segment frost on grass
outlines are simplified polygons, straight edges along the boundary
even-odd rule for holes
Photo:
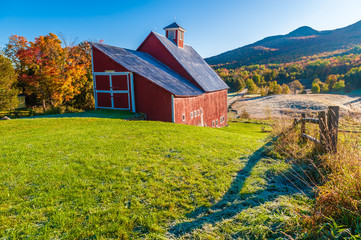
[[[285,237],[286,234],[292,232],[291,226],[295,227],[298,217],[297,212],[302,211],[303,212],[308,211],[310,201],[305,192],[307,192],[306,186],[299,187],[299,183],[296,184],[289,181],[290,176],[294,175],[292,166],[280,160],[274,160],[263,155],[264,149],[263,147],[249,157],[243,159],[244,167],[238,172],[228,190],[219,201],[210,207],[203,206],[196,209],[187,215],[187,219],[182,222],[178,222],[168,229],[168,237],[176,239],[186,239],[190,238],[207,239],[213,238],[232,239],[256,239]]]

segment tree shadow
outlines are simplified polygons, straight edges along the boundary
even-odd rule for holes
[[[251,194],[240,194],[240,192],[243,188],[247,179],[251,174],[255,166],[261,159],[268,158],[264,153],[266,148],[271,145],[274,140],[273,139],[249,156],[245,167],[238,172],[229,189],[219,201],[210,207],[200,207],[191,212],[186,215],[190,221],[177,224],[169,229],[168,232],[175,237],[180,237],[190,233],[194,230],[202,228],[206,224],[213,224],[234,217],[246,209],[259,206],[268,201],[272,201],[280,196],[293,194],[303,192],[301,189],[303,188],[305,192],[307,191],[304,184],[299,181],[295,185],[290,178],[284,177],[289,174],[284,172],[284,175],[273,175],[268,178],[267,188],[263,189]]]

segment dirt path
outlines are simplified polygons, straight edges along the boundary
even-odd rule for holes
[[[260,118],[273,117],[277,118],[286,116],[291,117],[301,112],[308,111],[315,111],[326,110],[328,106],[340,106],[341,114],[342,115],[350,114],[355,115],[361,114],[361,96],[353,96],[333,94],[290,94],[286,95],[283,94],[277,95],[262,97],[247,99],[238,99],[230,105],[230,111],[234,114],[234,118],[240,115],[243,110],[249,113],[252,118]]]

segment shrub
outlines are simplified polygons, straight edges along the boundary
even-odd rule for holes
[[[240,115],[240,118],[246,119],[250,119],[250,114],[244,109],[243,109]]]
[[[304,170],[306,178],[299,176],[300,180],[311,187],[316,189],[316,198],[314,210],[311,216],[303,216],[303,227],[307,228],[309,239],[318,239],[322,238],[329,239],[342,239],[347,237],[349,239],[360,239],[361,225],[359,224],[361,220],[361,165],[360,134],[339,134],[338,150],[336,154],[323,153],[310,141],[303,141],[300,137],[299,130],[299,126],[290,129],[291,123],[286,124],[283,122],[274,128],[274,134],[280,136],[271,149],[271,153],[282,156],[298,164]],[[311,124],[307,124],[307,134],[318,137],[318,126]],[[345,125],[343,119],[340,124]]]

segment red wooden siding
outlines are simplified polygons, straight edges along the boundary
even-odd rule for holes
[[[111,100],[111,94],[109,93],[97,93],[98,105],[100,107],[112,107]]]
[[[135,75],[134,79],[135,91],[135,98],[136,108],[137,112],[146,113],[148,120],[155,120],[159,121],[172,122],[172,113],[171,94],[156,85],[145,78],[136,74]]]
[[[115,108],[127,108],[129,107],[129,103],[128,94],[126,93],[113,93],[114,107]]]
[[[202,89],[199,85],[190,75],[173,56],[163,45],[155,35],[154,37],[154,33],[150,33],[150,34],[146,39],[140,46],[138,49],[138,51],[146,52],[176,72],[188,80],[201,89]]]
[[[104,72],[107,70],[113,70],[116,72],[123,72],[130,71],[125,68],[103,53],[94,47],[93,48],[93,58],[94,72]]]
[[[127,84],[129,85],[129,101],[128,99],[128,95],[123,93],[124,94],[118,93],[114,93],[114,108],[128,108],[130,105],[130,110],[133,111],[131,101],[132,98],[130,86],[130,82],[128,84],[127,82],[127,77],[122,75],[118,75],[112,76],[113,90],[127,90]],[[107,70],[113,70],[116,72],[129,72],[129,70],[125,68],[116,62],[105,54],[94,47],[92,48],[93,54],[93,64],[94,72],[104,72]],[[109,76],[96,75],[96,85],[98,90],[109,90],[110,88],[109,80]],[[111,107],[110,93],[98,93],[98,107]]]
[[[227,90],[223,90],[221,91],[213,92],[204,94],[196,97],[190,97],[186,98],[176,97],[174,98],[175,118],[175,123],[194,125],[201,126],[202,124],[202,111],[203,113],[203,125],[205,126],[212,127],[213,120],[216,126],[216,121],[218,121],[218,127],[222,127],[227,125]],[[183,121],[183,114],[185,114],[185,121]],[[191,112],[193,112],[193,118],[191,118]],[[220,119],[224,116],[224,121]],[[198,116],[198,109],[200,114]],[[196,117],[195,115],[194,111],[196,111]]]
[[[99,76],[95,76],[96,84],[98,90],[108,90],[109,92],[110,88],[110,81],[109,76],[103,76],[97,75]]]
[[[113,76],[112,77],[112,86],[113,90],[126,90],[128,89],[128,85],[127,76],[125,75],[115,75]]]

